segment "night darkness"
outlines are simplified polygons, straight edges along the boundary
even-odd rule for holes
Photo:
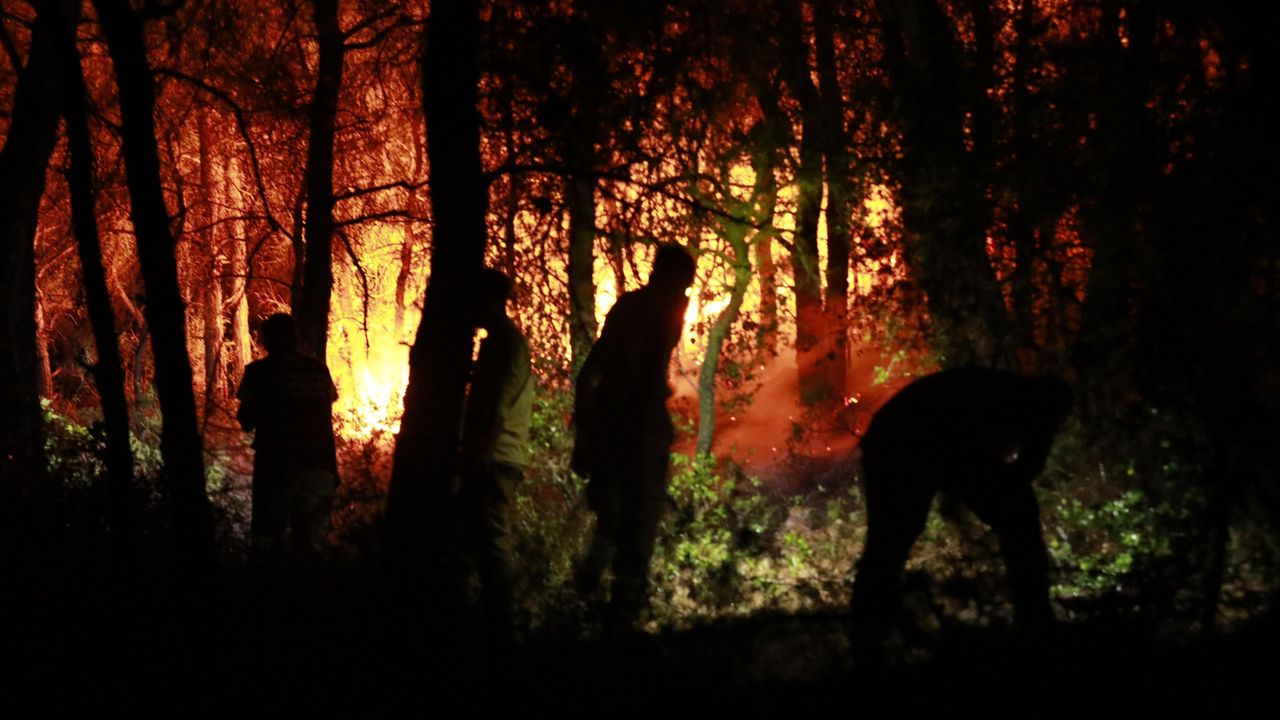
[[[272,696],[273,706],[385,713],[458,702],[628,709],[692,694],[722,707],[768,697],[838,698],[842,708],[947,709],[955,702],[1035,707],[1242,710],[1270,700],[1280,592],[1280,153],[1270,111],[1278,53],[1266,12],[1249,3],[1133,0],[478,0],[2,0],[0,47],[0,645],[9,697],[53,691],[133,708],[178,692],[191,711]]]

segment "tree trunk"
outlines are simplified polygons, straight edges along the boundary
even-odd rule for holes
[[[454,505],[451,493],[463,403],[471,356],[473,331],[467,317],[469,281],[483,266],[486,231],[487,189],[483,178],[479,144],[478,84],[479,5],[471,3],[440,3],[433,5],[426,32],[422,69],[431,201],[435,223],[430,277],[422,316],[410,355],[410,372],[400,433],[397,438],[386,518],[388,567],[401,601],[411,605],[426,601],[430,622],[449,622],[439,611],[459,603],[461,588],[449,570],[455,550],[450,530]],[[443,585],[434,595],[428,593],[432,580]]]
[[[704,360],[699,375],[698,385],[699,397],[699,420],[696,447],[697,454],[702,455],[711,453],[714,436],[716,405],[715,381],[718,372],[720,356],[724,341],[737,320],[751,278],[750,247],[746,239],[747,227],[744,223],[725,221],[722,235],[733,251],[734,282],[729,303],[717,316],[709,332]]]
[[[825,344],[828,351],[822,359],[823,375],[833,394],[834,399],[842,401],[846,393],[846,376],[848,364],[848,276],[852,238],[852,216],[855,206],[852,160],[844,120],[844,103],[837,73],[833,33],[834,19],[832,0],[817,0],[814,5],[815,46],[824,129],[823,133],[827,196],[825,215],[827,228],[827,257],[825,297],[827,340]]]
[[[988,142],[978,121],[983,112],[974,111],[972,150],[966,146],[965,112],[973,107],[961,93],[967,79],[959,74],[962,62],[946,13],[936,3],[917,0],[883,0],[877,4],[881,18],[884,62],[897,102],[902,130],[902,208],[907,266],[926,296],[933,341],[942,365],[951,366],[973,363],[991,364],[1004,359],[1004,340],[1009,334],[1009,325],[986,247],[986,233],[992,216],[987,193],[987,174],[977,150]]]
[[[244,220],[237,217],[232,223],[232,233],[228,240],[227,249],[229,282],[228,289],[231,306],[231,350],[229,358],[228,383],[239,383],[246,367],[252,359],[249,324],[247,244],[248,240]],[[224,172],[224,196],[237,207],[241,206],[236,179],[238,175],[234,159],[229,159]]]
[[[564,153],[569,172],[566,178],[566,202],[569,220],[568,282],[570,299],[570,336],[573,368],[577,369],[585,359],[596,339],[594,260],[596,184],[596,140],[599,130],[598,104],[603,82],[600,73],[602,59],[592,29],[591,18],[578,6],[572,23],[576,30],[571,35],[572,87],[570,93],[570,116],[564,139]]]
[[[60,75],[60,94],[66,126],[70,164],[67,178],[71,205],[72,225],[81,266],[88,314],[98,355],[93,374],[102,409],[106,438],[105,460],[109,492],[109,514],[113,551],[117,561],[127,565],[133,558],[136,528],[134,476],[134,459],[130,444],[130,420],[125,391],[125,377],[113,309],[103,264],[99,230],[95,209],[94,172],[94,153],[88,124],[87,93],[76,43],[75,30],[80,10],[78,2],[65,2],[59,17],[56,36]]]
[[[171,496],[178,550],[188,572],[199,575],[212,569],[213,555],[212,519],[205,487],[202,445],[198,428],[184,314],[184,303],[178,281],[173,238],[163,194],[154,123],[154,83],[147,56],[142,22],[126,0],[94,0],[115,72],[119,93],[123,155],[130,198],[130,211],[147,297],[145,309],[155,367],[155,384],[162,414],[161,453]]]
[[[405,312],[407,308],[407,290],[412,277],[413,253],[417,239],[415,230],[417,212],[419,208],[418,191],[412,188],[408,192],[406,207],[409,216],[405,220],[403,227],[404,236],[401,247],[395,289],[395,302],[393,328],[393,336],[399,343],[403,333]],[[412,182],[417,183],[423,172],[425,161],[424,139],[418,136],[416,124],[413,140],[415,150],[412,177]]]
[[[333,210],[335,202],[333,189],[334,149],[337,110],[343,74],[344,40],[339,22],[339,0],[314,0],[313,5],[319,52],[319,67],[311,106],[307,164],[305,175],[306,192],[305,255],[301,297],[293,305],[302,346],[320,360],[326,358],[328,321],[333,283],[332,265],[334,226]]]
[[[55,55],[52,46],[50,9],[42,5],[35,20],[27,64],[19,76],[4,146],[0,153],[0,276],[0,300],[3,304],[3,319],[0,323],[0,502],[7,516],[16,502],[36,490],[46,465],[38,384],[36,312],[36,277],[34,245],[40,200],[44,190],[46,172],[57,134],[56,81]]]
[[[818,227],[822,204],[822,121],[819,95],[812,82],[808,60],[808,44],[805,37],[800,5],[783,4],[780,28],[782,48],[781,55],[783,81],[800,106],[801,119],[800,162],[796,175],[797,204],[793,242],[790,260],[794,281],[796,328],[796,350],[801,400],[807,404],[818,402],[830,396],[830,389],[821,373],[827,333],[823,311],[818,246]]]
[[[225,384],[222,371],[223,320],[222,315],[223,299],[222,288],[221,253],[218,241],[220,233],[215,230],[216,215],[214,209],[217,192],[214,177],[213,160],[211,156],[207,109],[198,112],[198,138],[200,191],[201,195],[197,216],[203,254],[201,265],[201,294],[204,360],[204,415],[206,423],[217,401],[222,397]]]

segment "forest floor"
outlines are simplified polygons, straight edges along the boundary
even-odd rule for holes
[[[1248,631],[1209,639],[1160,639],[1123,622],[1094,620],[1066,623],[1047,635],[1027,638],[1007,628],[953,624],[936,632],[926,651],[898,652],[885,671],[859,670],[850,659],[846,613],[764,614],[654,632],[604,633],[588,618],[577,624],[546,629],[498,652],[486,647],[464,623],[445,623],[444,637],[393,619],[372,575],[321,588],[241,577],[195,592],[154,585],[145,592],[120,593],[84,585],[21,601],[6,610],[3,654],[9,666],[0,685],[7,698],[39,697],[46,709],[79,705],[184,708],[196,715],[213,714],[214,708],[315,710],[327,716],[355,707],[361,715],[460,704],[474,709],[503,706],[597,709],[722,707],[758,709],[761,702],[837,703],[839,712],[864,707],[953,711],[958,708],[1150,710],[1241,712],[1262,700],[1274,705],[1280,628],[1272,618],[1254,622]],[[165,705],[171,693],[184,698],[178,706]]]

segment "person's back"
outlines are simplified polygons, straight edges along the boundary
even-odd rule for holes
[[[594,595],[605,567],[613,566],[611,620],[622,625],[635,619],[647,603],[648,566],[666,498],[666,477],[669,449],[675,433],[664,403],[671,393],[667,378],[671,355],[681,336],[688,291],[696,270],[692,257],[679,246],[662,246],[655,257],[654,269],[645,287],[623,295],[608,314],[600,336],[581,369],[575,387],[575,443],[572,465],[575,471],[588,477],[587,500],[598,521],[589,554],[576,573],[576,584],[582,596]]]
[[[247,366],[237,396],[241,403],[237,416],[244,431],[254,431],[254,462],[251,539],[254,558],[258,562],[279,560],[286,531],[291,531],[293,553],[310,561],[321,553],[329,527],[329,506],[338,482],[331,407],[337,394],[325,363],[299,352],[292,318],[280,313],[264,321],[260,335],[269,355]]]
[[[254,450],[265,459],[292,470],[336,470],[331,405],[336,398],[329,372],[324,363],[294,350],[275,353],[247,365],[238,395],[242,403],[238,415],[245,429],[255,431]]]

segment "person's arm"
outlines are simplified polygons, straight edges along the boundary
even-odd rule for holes
[[[490,457],[501,430],[501,404],[506,371],[513,351],[503,333],[490,333],[483,342],[475,364],[470,393],[468,394],[462,448],[464,462],[468,464],[482,463]]]
[[[247,432],[255,430],[259,421],[260,411],[259,407],[260,403],[259,393],[256,386],[257,368],[252,366],[246,367],[241,383],[235,395],[240,402],[236,417],[243,430]]]

